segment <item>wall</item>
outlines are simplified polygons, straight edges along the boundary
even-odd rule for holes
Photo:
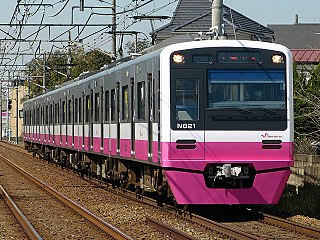
[[[320,156],[316,155],[309,155],[295,154],[295,160],[294,167],[292,167],[292,173],[289,179],[288,184],[282,196],[278,205],[273,206],[269,207],[269,210],[273,210],[288,214],[289,215],[303,215],[311,217],[320,218]]]

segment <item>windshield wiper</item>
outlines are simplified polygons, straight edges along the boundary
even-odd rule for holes
[[[253,112],[246,109],[245,109],[238,107],[232,106],[228,106],[223,109],[229,109],[236,110],[242,113],[246,114],[253,115]]]
[[[263,107],[259,106],[261,107],[254,108],[256,109],[260,109],[273,115],[278,115],[279,113],[273,110]]]

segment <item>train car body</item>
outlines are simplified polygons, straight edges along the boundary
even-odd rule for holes
[[[77,169],[84,169],[103,179],[117,179],[126,186],[131,185],[143,191],[149,191],[174,197],[178,204],[274,204],[278,202],[290,174],[290,168],[293,164],[293,137],[292,64],[290,51],[283,46],[271,43],[227,40],[223,41],[199,41],[175,44],[118,65],[24,102],[24,140],[27,148],[46,158],[62,161]]]

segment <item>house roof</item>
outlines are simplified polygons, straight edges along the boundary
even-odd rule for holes
[[[174,13],[171,22],[155,31],[157,34],[157,39],[160,40],[166,39],[171,37],[175,34],[192,33],[204,32],[208,32],[211,27],[212,23],[211,1],[205,0],[180,0]],[[271,40],[272,30],[254,21],[234,10],[225,5],[223,7],[223,20],[227,34],[232,35],[237,31],[239,31],[257,35],[257,37],[264,38]]]
[[[274,31],[275,41],[277,43],[282,44],[286,46],[290,49],[320,49],[320,35],[316,34],[320,32],[320,24],[305,24],[297,23],[299,24],[283,25],[267,25]]]
[[[295,62],[306,63],[316,63],[320,61],[320,49],[313,50],[313,49],[293,49],[291,50],[293,58]]]

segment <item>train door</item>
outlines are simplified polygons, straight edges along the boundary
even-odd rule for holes
[[[205,144],[204,117],[204,102],[204,94],[202,89],[204,89],[203,76],[203,69],[172,69],[171,76],[171,134],[170,153],[171,159],[180,159],[184,160],[193,159],[204,159],[205,150],[204,148]]]
[[[86,151],[90,151],[93,145],[93,118],[92,120],[93,112],[93,90],[90,90],[89,94],[85,96],[85,118],[84,133],[84,148]]]
[[[134,117],[135,119],[134,112],[134,98],[135,94],[134,87],[134,78],[131,78],[130,81],[130,93],[131,91],[130,100],[130,106],[131,104],[130,112],[130,116],[131,134],[131,156],[134,157],[135,153],[135,122]]]
[[[78,126],[79,120],[79,101],[76,94],[76,97],[74,99],[74,107],[73,116],[74,114],[73,121],[73,146],[75,149],[79,149],[79,124]]]
[[[116,113],[117,129],[117,153],[119,156],[120,152],[120,140],[121,142],[120,135],[120,104],[119,106],[120,102],[120,84],[121,83],[117,82],[116,89],[116,109],[117,109]]]
[[[69,117],[71,127],[71,131],[70,144],[68,140],[69,146],[70,148],[74,148],[74,137],[75,133],[74,129],[75,125],[74,116],[74,112],[76,111],[74,105],[75,107],[75,98],[73,94],[72,97],[70,101],[71,101],[70,104]]]
[[[105,98],[104,93],[104,88],[102,87],[101,86],[100,97],[101,95],[100,106],[101,104],[100,109],[100,129],[101,127],[100,134],[100,151],[103,152],[104,146],[104,114],[103,116],[104,112],[104,102],[105,104],[104,96]]]
[[[147,76],[148,89],[147,98],[147,120],[148,126],[147,124],[148,132],[148,160],[151,161],[152,161],[153,151],[153,80],[152,73],[148,73]]]
[[[51,142],[50,141],[49,136],[50,138],[50,131],[49,116],[49,104],[48,102],[45,106],[45,120],[44,124],[45,132],[45,138],[44,142],[47,143]]]
[[[54,101],[53,99],[52,104],[50,104],[50,120],[51,124],[50,129],[50,143],[53,144],[54,142]]]
[[[97,87],[97,82],[96,80],[95,87],[95,91],[93,92],[94,96],[94,100],[92,108],[95,110],[93,110],[92,121],[92,134],[91,142],[92,150],[95,152],[100,152],[101,150],[101,129],[102,131],[101,124],[101,107],[102,109],[101,102],[101,89],[98,85]]]
[[[92,151],[93,149],[94,132],[93,131],[93,112],[94,108],[93,103],[93,90],[91,90],[90,93],[90,98],[89,115],[90,113],[89,118],[89,146],[90,146],[89,150]]]
[[[82,127],[80,127],[79,132],[81,137],[80,138],[80,149],[84,150],[85,138],[85,105],[85,94],[83,91],[82,96],[83,97],[79,99],[79,110],[80,108],[79,115],[79,121],[81,121],[81,124],[78,125]]]

